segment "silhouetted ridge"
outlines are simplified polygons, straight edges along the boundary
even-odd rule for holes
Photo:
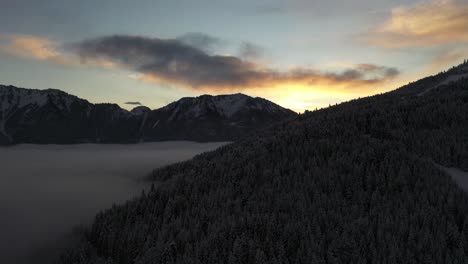
[[[116,103],[92,104],[87,101],[55,89],[39,90],[18,88],[11,86],[0,86],[0,145],[22,143],[82,143],[86,142],[119,143],[131,143],[145,141],[180,140],[211,141],[230,141],[242,138],[256,130],[269,126],[275,122],[293,117],[295,113],[263,99],[254,98],[242,94],[219,96],[203,96],[195,98],[184,98],[165,107],[153,110],[143,106],[136,107],[130,112],[121,108]]]
[[[62,254],[61,263],[363,263],[465,263],[468,259],[468,198],[449,178],[433,164],[468,169],[468,84],[466,77],[433,88],[421,97],[422,82],[417,82],[394,92],[353,101],[302,115],[294,120],[276,125],[268,131],[199,156],[191,160],[156,170],[150,176],[157,186],[131,201],[99,213],[83,238],[83,244]]]

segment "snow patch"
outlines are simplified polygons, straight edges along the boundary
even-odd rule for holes
[[[417,96],[422,96],[426,94],[436,88],[442,85],[450,84],[450,83],[458,81],[466,77],[468,77],[468,73],[463,73],[465,74],[457,74],[449,76],[448,78],[438,84],[431,87],[419,93]]]
[[[140,134],[142,132],[147,119],[148,113],[144,113],[144,114],[140,127],[139,132],[140,130]]]
[[[177,105],[173,111],[170,117],[169,116],[169,121],[173,121],[180,110],[180,109]]]
[[[442,85],[449,84],[449,83],[458,81],[459,80],[463,78],[468,77],[468,73],[463,73],[465,74],[458,74],[450,76],[444,81],[441,83],[439,84]]]
[[[10,108],[22,108],[26,107],[39,108],[44,106],[49,103],[51,103],[61,110],[70,110],[71,105],[76,98],[74,96],[70,96],[60,91],[56,90],[36,90],[17,88],[13,88],[2,86],[0,86],[0,97],[2,106],[2,110]]]
[[[202,110],[199,104],[197,104],[193,106],[188,112],[190,114],[194,116],[194,117],[198,117],[202,115]]]
[[[240,93],[238,94],[213,96],[205,95],[197,97],[185,97],[176,102],[167,105],[160,109],[171,114],[168,119],[169,123],[179,117],[188,118],[186,119],[204,117],[207,113],[212,112],[218,113],[222,117],[230,118],[243,110],[256,110],[274,113],[282,111],[282,108],[262,98],[254,98]]]
[[[153,129],[159,124],[160,120],[157,120],[153,125],[152,127]]]
[[[214,105],[218,112],[223,115],[227,117],[231,117],[235,114],[241,110],[246,106],[247,100],[249,97],[246,96],[241,94],[237,94],[233,95],[227,96],[214,97],[213,100]]]
[[[468,172],[462,170],[457,168],[449,168],[443,167],[439,165],[438,167],[443,171],[449,175],[457,184],[461,189],[468,193]]]

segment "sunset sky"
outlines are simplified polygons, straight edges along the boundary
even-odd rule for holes
[[[468,58],[468,0],[440,0],[420,1],[398,0],[331,0],[325,1],[307,0],[196,0],[144,0],[138,1],[116,0],[44,0],[0,0],[0,84],[39,89],[57,88],[94,102],[112,102],[128,109],[135,107],[125,102],[139,102],[154,109],[188,95],[239,93],[263,97],[299,112],[390,90],[425,76],[439,72]]]

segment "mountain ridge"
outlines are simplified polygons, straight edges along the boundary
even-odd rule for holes
[[[265,99],[239,94],[213,96],[209,95],[203,95],[196,97],[185,97],[160,108],[152,110],[144,106],[138,106],[129,111],[111,103],[101,103],[93,104],[86,100],[57,89],[31,89],[0,85],[0,145],[22,143],[86,143],[90,142],[103,143],[130,143],[146,141],[179,140],[210,141],[229,141],[238,139],[253,131],[267,126],[279,120],[297,115],[292,111],[281,107]]]
[[[348,102],[302,115],[269,128],[267,133],[260,133],[186,161],[155,170],[148,178],[155,183],[150,190],[123,204],[98,213],[93,223],[83,234],[81,244],[63,252],[60,263],[114,263],[119,264],[186,263],[464,263],[468,258],[468,197],[436,164],[468,170],[468,77],[440,85],[449,75],[441,74],[408,85],[390,92]],[[421,96],[417,95],[435,84],[438,86]]]

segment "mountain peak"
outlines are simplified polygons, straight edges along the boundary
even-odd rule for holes
[[[130,111],[132,114],[139,115],[144,114],[149,112],[152,110],[148,107],[144,106],[138,106],[134,108]]]
[[[182,114],[189,118],[197,118],[209,114],[216,114],[227,118],[231,118],[237,114],[243,112],[255,111],[258,112],[268,112],[272,113],[276,112],[281,113],[293,113],[291,110],[283,108],[280,106],[260,97],[253,97],[240,93],[235,94],[217,95],[203,95],[196,97],[185,97],[164,107],[165,111],[172,111],[176,115],[180,116]]]
[[[12,86],[0,86],[0,144],[25,143],[69,143],[92,142],[124,142],[176,140],[217,141],[226,141],[238,139],[257,129],[268,126],[275,122],[294,116],[294,112],[290,111],[264,99],[251,97],[243,94],[219,95],[203,95],[196,97],[185,97],[160,109],[152,110],[144,106],[139,106],[129,111],[120,108],[117,104],[107,103],[92,104],[85,100],[56,89],[48,89],[44,90],[19,88]]]

